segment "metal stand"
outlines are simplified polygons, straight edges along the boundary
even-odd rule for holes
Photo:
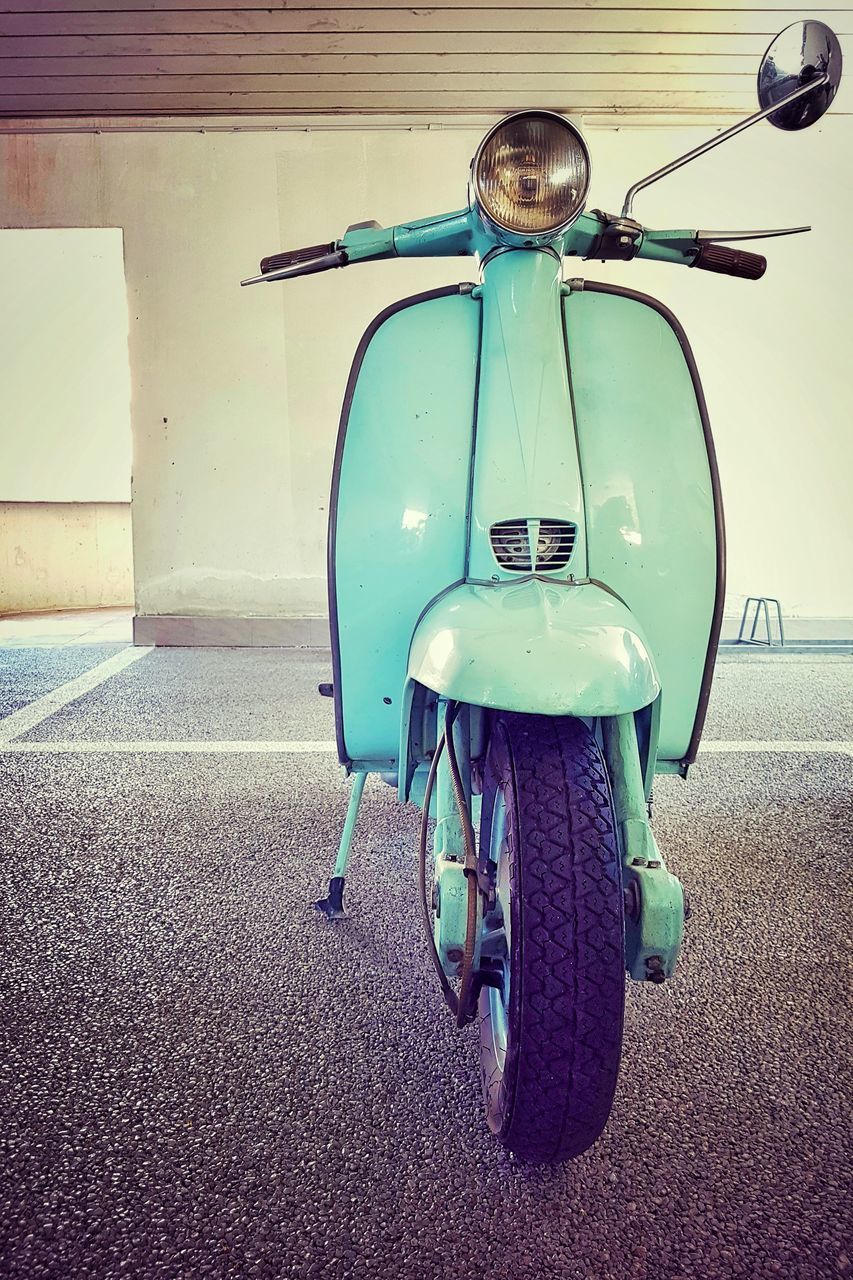
[[[736,643],[754,644],[769,647],[784,647],[785,641],[781,606],[778,599],[770,597],[748,597],[745,604]],[[777,620],[779,640],[777,644],[773,639],[770,620],[770,605],[774,606]],[[757,639],[756,634],[759,616],[763,610],[767,640]],[[744,638],[749,610],[754,604],[755,612],[748,638]]]
[[[329,883],[328,897],[313,902],[314,907],[331,919],[341,918],[346,914],[343,907],[343,894],[346,870],[356,821],[366,780],[367,774],[360,772],[355,774],[337,856],[332,877]]]

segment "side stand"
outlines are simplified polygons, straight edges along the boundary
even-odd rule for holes
[[[346,870],[355,826],[367,775],[363,771],[355,774],[337,856],[332,877],[329,883],[328,897],[313,902],[314,907],[326,915],[328,919],[338,919],[346,914],[343,907],[343,894]]]

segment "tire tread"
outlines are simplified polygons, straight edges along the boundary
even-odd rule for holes
[[[621,1048],[625,985],[621,869],[607,772],[594,736],[582,721],[506,713],[501,716],[506,731],[514,778],[520,840],[510,842],[510,881],[521,900],[520,981],[514,1004],[519,1018],[518,1034],[510,1040],[501,1088],[503,1119],[498,1131],[502,1141],[524,1159],[555,1162],[577,1156],[594,1142],[606,1124],[616,1087]]]

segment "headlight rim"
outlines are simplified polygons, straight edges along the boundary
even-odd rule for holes
[[[505,115],[489,129],[480,141],[471,163],[471,186],[474,204],[479,215],[486,225],[499,239],[515,245],[537,247],[551,243],[572,226],[582,214],[586,204],[591,183],[592,165],[590,150],[580,129],[566,115],[547,109],[531,108]],[[586,180],[576,211],[567,219],[554,228],[543,232],[521,232],[509,226],[491,214],[485,206],[480,190],[479,165],[484,149],[497,132],[511,122],[531,117],[555,121],[572,133],[579,143],[586,162]]]

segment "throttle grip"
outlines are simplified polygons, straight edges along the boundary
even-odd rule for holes
[[[260,263],[260,274],[268,274],[274,271],[312,261],[334,252],[336,247],[335,242],[318,245],[294,250],[280,252],[263,258]]]
[[[760,279],[766,271],[767,261],[764,256],[741,250],[731,249],[723,245],[712,243],[704,243],[690,265],[708,271],[753,280]]]

